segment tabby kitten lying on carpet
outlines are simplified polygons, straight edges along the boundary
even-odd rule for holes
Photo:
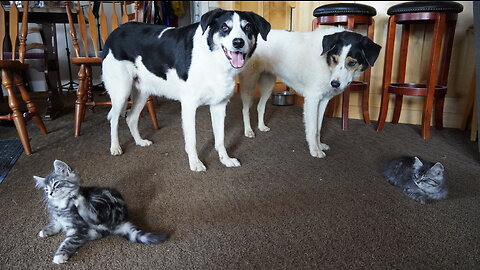
[[[45,227],[38,233],[38,237],[46,237],[54,235],[62,231],[66,232],[66,239],[61,243],[54,256],[53,263],[57,264],[64,263],[82,246],[88,241],[98,239],[111,234],[121,235],[132,242],[148,244],[156,244],[167,240],[169,236],[162,234],[146,233],[138,229],[129,221],[127,207],[120,193],[114,189],[99,187],[80,187],[82,181],[79,175],[63,162],[55,159],[54,164],[54,170],[45,178],[34,176],[37,188],[44,188],[47,205],[47,209],[51,216],[50,224]]]
[[[434,164],[418,157],[406,157],[406,156],[391,160],[386,164],[383,170],[383,174],[386,180],[393,185],[402,188],[404,193],[409,197],[422,204],[426,203],[427,199],[441,200],[446,198],[448,193],[445,181],[444,166],[438,162]]]

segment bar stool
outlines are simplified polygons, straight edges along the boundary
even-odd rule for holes
[[[382,130],[386,119],[390,93],[396,94],[395,105],[392,123],[398,123],[402,105],[403,95],[424,96],[424,101],[422,119],[421,136],[425,139],[430,138],[430,124],[433,107],[433,102],[435,97],[435,125],[437,129],[443,129],[443,113],[444,101],[447,90],[448,75],[456,24],[458,13],[463,12],[463,6],[455,2],[418,1],[420,2],[407,2],[390,7],[387,12],[389,16],[383,82],[381,105],[376,131]],[[434,24],[429,65],[427,84],[405,82],[407,56],[410,28],[411,24]],[[402,38],[400,48],[400,55],[397,82],[392,83],[392,71],[396,24],[402,24]],[[442,37],[444,38],[442,51]]]
[[[349,3],[337,3],[335,4],[329,4],[320,6],[313,11],[313,16],[315,17],[312,22],[312,30],[317,28],[320,25],[346,25],[347,30],[353,30],[356,25],[367,25],[367,35],[372,41],[374,36],[374,27],[375,23],[373,18],[376,14],[376,9],[368,5]],[[363,91],[362,107],[363,115],[365,123],[370,124],[369,109],[369,91],[371,70],[369,67],[364,73],[364,81],[353,81],[344,91],[342,96],[343,100],[342,109],[342,130],[348,130],[348,116],[350,91]],[[328,106],[326,115],[332,118],[334,111],[334,98]]]

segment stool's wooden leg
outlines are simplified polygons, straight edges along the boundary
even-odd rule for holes
[[[329,101],[327,106],[326,113],[325,113],[327,117],[334,117],[335,110],[336,106],[336,101],[338,97],[337,95],[336,97],[334,97]]]
[[[395,100],[395,104],[394,111],[392,119],[392,123],[398,123],[400,117],[403,100],[403,95],[398,95],[397,93]]]
[[[388,21],[388,30],[386,47],[383,82],[382,85],[382,94],[380,111],[376,130],[378,131],[382,130],[386,119],[388,108],[389,99],[389,95],[388,88],[391,81],[394,46],[396,28],[396,24],[394,20],[394,16],[391,16]]]
[[[36,122],[36,123],[42,134],[47,134],[47,132],[44,124],[36,109],[36,108],[35,104],[31,101],[31,98],[24,84],[23,80],[23,76],[21,75],[21,71],[17,72],[14,72],[13,75],[14,82],[21,94],[21,96],[23,100],[26,104],[27,109],[29,113]]]
[[[159,128],[157,119],[155,109],[155,105],[152,97],[150,96],[147,100],[146,106],[147,104],[147,109],[149,113],[154,129],[158,130]]]
[[[32,152],[27,131],[24,118],[20,109],[20,105],[15,96],[13,83],[12,79],[10,75],[6,70],[2,69],[2,83],[8,95],[8,102],[9,106],[12,111],[11,116],[17,130],[19,137],[24,149],[26,155],[31,155]]]
[[[350,87],[347,87],[344,91],[342,95],[343,100],[342,101],[342,130],[348,130],[348,124],[349,106],[349,102],[350,92]]]
[[[443,94],[443,96],[435,98],[435,125],[436,129],[441,130],[443,129],[443,113],[445,97]]]
[[[405,83],[406,72],[407,60],[410,31],[410,24],[404,24],[402,28],[402,36],[400,48],[400,55],[398,73],[397,79],[399,83]],[[392,123],[398,123],[400,116],[402,107],[403,99],[403,95],[396,94],[394,111],[392,119]]]
[[[430,58],[430,69],[427,86],[427,92],[424,103],[422,119],[422,125],[421,134],[424,139],[430,138],[430,128],[431,118],[433,107],[433,103],[435,88],[437,82],[438,68],[438,60],[440,56],[441,48],[441,40],[445,31],[445,26],[446,14],[439,14],[435,22],[433,33],[434,33],[433,38],[432,50]]]
[[[454,37],[455,33],[456,21],[448,21],[445,31],[444,45],[441,59],[442,61],[440,69],[440,73],[438,79],[438,84],[443,86],[447,86],[448,82],[448,75],[453,45]],[[441,96],[439,97],[435,97],[435,125],[437,129],[443,129],[443,116],[444,104],[445,96]]]
[[[365,71],[364,76],[364,81],[368,84],[363,92],[362,101],[362,109],[364,121],[366,124],[370,124],[369,105],[369,99],[371,75],[371,68],[369,68]],[[370,24],[367,29],[367,36],[372,40],[374,40],[374,36],[375,22],[373,18]]]
[[[85,65],[82,64],[80,67],[79,74],[78,72],[79,86],[77,92],[77,98],[75,104],[75,122],[74,133],[76,137],[80,136],[81,125],[85,111],[85,95],[87,85],[86,84],[86,76]]]

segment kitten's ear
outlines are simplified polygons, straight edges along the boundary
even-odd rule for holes
[[[433,167],[429,169],[429,172],[433,174],[434,175],[438,175],[443,174],[444,170],[444,165],[439,162],[438,162],[433,165],[435,166],[431,166]]]
[[[423,165],[423,164],[418,157],[414,157],[414,163],[413,165],[415,169],[420,169]]]
[[[33,176],[33,177],[36,182],[36,188],[40,189],[45,187],[46,184],[45,183],[46,178],[44,178],[37,176]]]
[[[72,169],[64,162],[59,160],[55,160],[54,163],[54,170],[56,174],[65,175],[63,176],[68,176],[72,173]]]

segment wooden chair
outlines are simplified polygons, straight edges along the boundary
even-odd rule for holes
[[[374,37],[374,30],[375,22],[373,18],[376,14],[376,9],[370,6],[356,3],[334,3],[320,6],[314,10],[313,15],[315,17],[312,22],[312,29],[316,29],[320,25],[344,25],[349,30],[353,31],[356,26],[363,25],[367,25],[367,35],[372,41]],[[362,104],[362,110],[365,124],[370,124],[369,107],[369,94],[371,67],[364,71],[363,81],[353,81],[344,91],[342,95],[343,100],[342,107],[342,130],[348,130],[349,101],[350,91],[358,91],[363,93]],[[336,97],[329,102],[326,114],[329,117],[333,117]]]
[[[396,94],[392,123],[398,123],[402,105],[403,95],[424,96],[422,119],[421,136],[425,139],[430,138],[430,126],[433,107],[435,98],[435,125],[437,129],[443,129],[443,110],[445,97],[447,90],[448,74],[458,13],[463,12],[463,6],[457,2],[443,1],[434,2],[432,1],[407,2],[390,7],[386,12],[390,16],[388,22],[386,47],[381,104],[376,131],[382,131],[386,119],[390,93]],[[411,24],[433,24],[433,37],[428,70],[427,83],[406,83],[405,79],[410,29]],[[401,24],[403,28],[400,49],[397,82],[392,82],[392,73],[395,37],[397,24]],[[442,49],[442,38],[444,39]]]
[[[23,75],[22,73],[28,69],[28,65],[24,63],[26,49],[26,45],[28,22],[28,9],[24,9],[21,24],[20,36],[18,36],[18,24],[19,12],[15,4],[12,4],[9,11],[9,19],[8,23],[11,48],[11,59],[4,59],[4,49],[3,45],[6,34],[6,14],[3,6],[0,6],[0,64],[2,83],[7,93],[8,99],[8,104],[12,112],[6,115],[0,116],[0,120],[9,120],[14,122],[16,128],[24,149],[25,155],[31,155],[32,152],[26,127],[26,122],[33,118],[36,122],[42,134],[48,134],[40,116],[37,112],[35,104],[31,100],[30,96],[25,86]],[[22,99],[26,105],[26,112],[22,113],[22,107],[18,101],[14,91],[15,87],[19,90]],[[28,1],[23,1],[23,7],[28,6]]]
[[[111,101],[99,102],[93,101],[92,66],[101,66],[102,62],[100,46],[104,44],[110,32],[119,26],[118,16],[116,12],[117,6],[122,8],[121,23],[125,23],[131,20],[139,21],[143,21],[143,9],[144,1],[104,1],[100,2],[100,12],[99,17],[100,27],[100,31],[97,30],[96,22],[96,18],[93,12],[93,3],[90,1],[88,9],[88,14],[84,15],[83,11],[80,7],[80,2],[78,1],[76,7],[77,18],[74,20],[72,13],[70,1],[66,1],[66,9],[68,18],[75,56],[70,58],[72,64],[78,65],[80,68],[78,75],[79,83],[75,105],[75,136],[80,136],[81,123],[83,122],[85,113],[85,107],[89,106],[93,107],[98,106],[111,106]],[[159,129],[158,125],[153,100],[150,96],[146,105],[150,115],[154,129]],[[105,5],[111,5],[111,12],[110,31],[109,29]],[[129,15],[127,11],[127,5],[132,4],[135,12]],[[75,27],[77,21],[80,35],[78,38]],[[81,50],[78,39],[80,39],[82,45],[83,51]],[[89,49],[89,44],[93,44],[93,51]]]

